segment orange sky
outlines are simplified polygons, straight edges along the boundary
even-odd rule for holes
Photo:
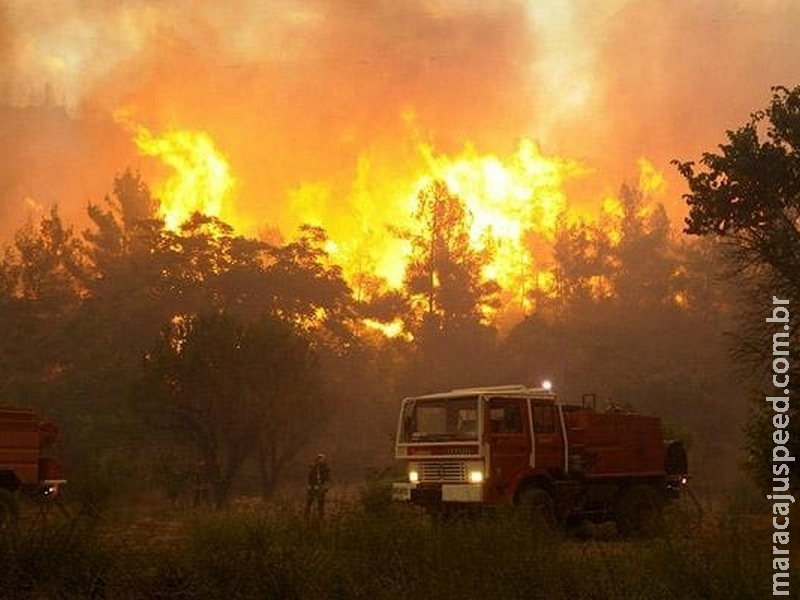
[[[533,140],[543,155],[578,160],[587,170],[566,184],[571,203],[600,207],[603,197],[638,176],[637,158],[645,156],[668,177],[668,208],[675,219],[682,217],[681,186],[668,162],[673,158],[696,158],[723,140],[723,131],[744,122],[751,111],[765,106],[771,85],[800,83],[800,4],[790,0],[677,2],[642,0],[513,2],[452,0],[402,1],[323,0],[203,2],[199,1],[10,0],[0,5],[0,230],[5,237],[29,216],[57,201],[64,214],[78,218],[88,200],[99,201],[117,172],[131,165],[152,182],[167,175],[163,163],[138,151],[129,128],[112,116],[122,108],[131,120],[155,132],[176,129],[205,131],[225,156],[236,179],[230,209],[252,234],[279,226],[287,236],[310,211],[324,218],[350,213],[378,228],[387,208],[410,194],[417,175],[428,167],[419,145],[424,144],[439,156],[456,156],[470,143],[476,153],[511,161],[522,140]],[[67,110],[43,114],[22,107],[40,105],[46,100]]]

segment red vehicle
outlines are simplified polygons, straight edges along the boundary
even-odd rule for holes
[[[46,455],[47,450],[54,443],[58,436],[58,428],[52,423],[39,420],[34,411],[30,409],[7,407],[0,407],[0,526],[17,516],[17,498],[20,492],[26,492],[41,499],[54,499],[58,494],[60,486],[66,483],[62,466],[57,459]]]
[[[396,442],[396,458],[407,463],[407,482],[393,484],[394,499],[435,509],[484,505],[525,505],[551,523],[588,520],[597,522],[615,520],[623,532],[644,532],[656,523],[666,499],[678,496],[688,478],[688,462],[685,450],[679,442],[664,442],[660,419],[620,410],[597,411],[585,397],[582,405],[561,404],[549,386],[539,388],[508,386],[464,389],[404,399],[401,407]]]

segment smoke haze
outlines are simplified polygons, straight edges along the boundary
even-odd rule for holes
[[[57,202],[67,219],[78,220],[88,201],[99,201],[110,188],[114,175],[129,166],[140,170],[148,182],[163,175],[163,165],[138,153],[126,122],[137,122],[155,131],[172,128],[206,130],[227,157],[237,181],[235,210],[252,233],[273,227],[288,231],[310,216],[323,222],[331,213],[353,211],[352,197],[367,192],[378,207],[389,193],[405,194],[412,175],[425,168],[417,144],[427,142],[440,154],[459,153],[470,142],[480,153],[510,156],[522,138],[536,140],[544,154],[577,158],[591,170],[573,189],[575,202],[596,202],[636,175],[636,160],[643,155],[668,176],[670,213],[681,216],[680,185],[668,160],[695,157],[723,141],[723,130],[737,126],[768,101],[770,85],[796,85],[800,79],[800,4],[787,0],[662,3],[654,0],[616,0],[609,2],[537,2],[298,0],[289,2],[237,1],[227,3],[187,1],[11,0],[0,7],[0,236],[7,236],[31,216]],[[318,190],[318,206],[310,207],[301,198],[308,187]]]

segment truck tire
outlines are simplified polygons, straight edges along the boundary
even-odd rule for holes
[[[8,528],[14,525],[18,518],[18,509],[15,495],[11,491],[1,488],[0,489],[0,530]]]
[[[518,493],[515,504],[526,519],[530,519],[532,525],[551,531],[555,529],[556,522],[555,518],[554,503],[550,494],[542,488],[535,485],[527,485]]]
[[[680,441],[674,441],[668,444],[665,454],[665,472],[669,475],[684,475],[689,472],[688,457],[685,447]]]
[[[639,484],[630,487],[623,491],[618,501],[616,513],[616,522],[619,533],[626,536],[653,537],[661,533],[663,526],[663,499],[654,486]]]

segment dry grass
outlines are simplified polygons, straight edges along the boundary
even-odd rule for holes
[[[668,516],[668,530],[662,538],[639,541],[621,539],[608,527],[591,528],[586,539],[537,532],[515,514],[504,511],[442,523],[385,504],[378,488],[332,497],[330,513],[322,523],[303,519],[300,499],[296,494],[267,503],[257,499],[239,499],[225,512],[201,511],[157,505],[130,507],[97,519],[79,517],[49,522],[32,521],[1,539],[0,550],[0,598],[238,598],[379,599],[450,598],[645,599],[757,598],[771,595],[769,515],[716,510],[698,521],[677,510]],[[797,572],[792,581],[793,589],[800,589]]]

